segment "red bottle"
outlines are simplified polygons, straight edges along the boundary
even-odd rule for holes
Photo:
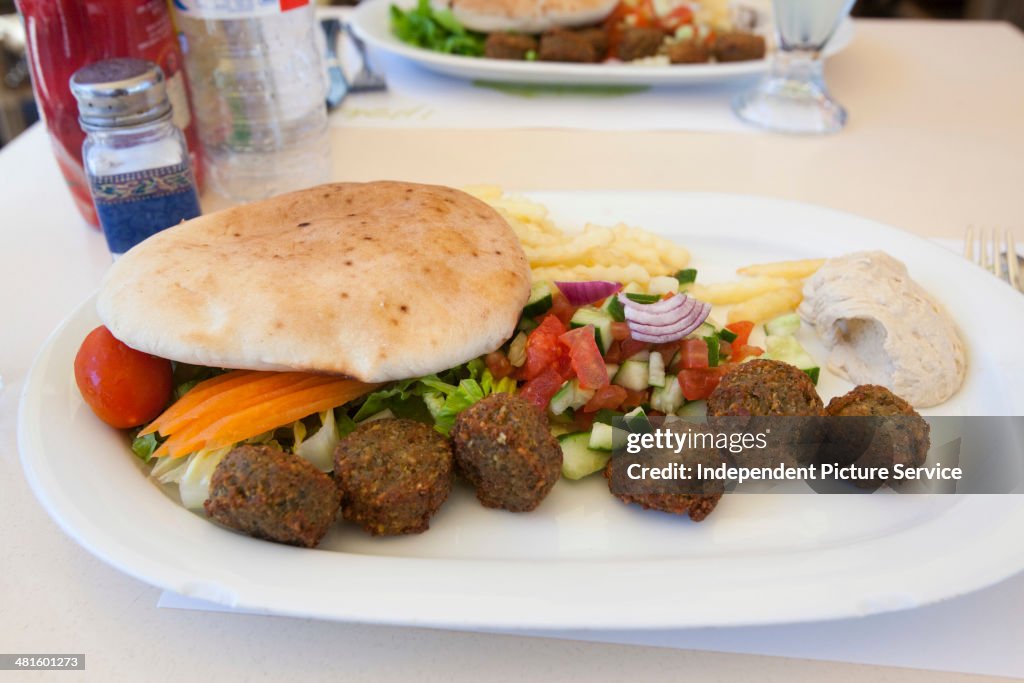
[[[74,72],[88,63],[115,57],[137,57],[155,62],[163,69],[167,82],[167,89],[174,111],[174,121],[184,132],[196,174],[197,184],[201,184],[200,148],[188,101],[182,55],[165,0],[15,0],[24,21],[34,92],[41,115],[47,126],[58,163],[80,211],[91,225],[98,228],[98,221],[82,165],[82,146],[84,134],[78,122],[78,109],[69,87],[69,79]]]

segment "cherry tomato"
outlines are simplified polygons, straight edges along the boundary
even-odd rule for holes
[[[83,398],[97,416],[111,426],[122,429],[142,425],[157,417],[170,401],[173,387],[171,362],[133,349],[114,337],[106,327],[100,326],[92,331],[84,340],[76,356],[74,364],[75,379]]]
[[[568,347],[572,370],[578,378],[580,387],[584,389],[596,389],[609,384],[609,379],[606,366],[596,342],[593,325],[573,329],[559,336],[560,341]]]

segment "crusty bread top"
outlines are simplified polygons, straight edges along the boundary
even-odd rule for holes
[[[465,26],[473,30],[486,32],[507,31],[537,33],[558,27],[573,27],[595,24],[605,19],[618,4],[618,0],[451,0],[451,9],[456,18]]]
[[[291,369],[343,374],[368,382],[390,381],[442,371],[495,349],[510,336],[529,295],[530,272],[518,239],[502,217],[486,204],[458,190],[439,186],[386,181],[323,185],[196,218],[154,235],[121,257],[107,274],[98,297],[98,315],[115,336],[133,348],[178,361],[217,367],[274,370]]]

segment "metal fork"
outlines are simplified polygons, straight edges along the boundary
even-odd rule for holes
[[[1016,251],[1014,233],[1009,230],[1002,231],[1002,245],[998,244],[1000,237],[997,230],[979,229],[976,241],[974,226],[968,226],[964,240],[964,257],[977,264],[1009,283],[1014,288],[1021,291],[1021,260]]]

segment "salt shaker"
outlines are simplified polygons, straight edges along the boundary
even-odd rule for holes
[[[71,90],[78,102],[80,124],[87,135],[83,145],[83,164],[99,219],[111,253],[116,258],[151,235],[200,214],[199,200],[187,147],[180,129],[174,125],[163,73],[157,64],[141,59],[119,58],[94,63],[77,70],[70,80]]]

